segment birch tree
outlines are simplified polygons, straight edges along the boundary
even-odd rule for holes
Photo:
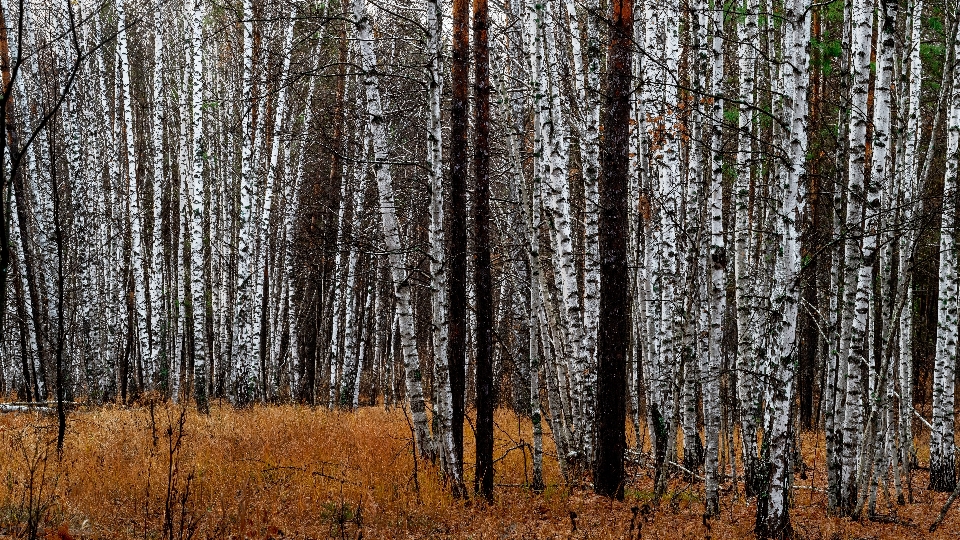
[[[415,430],[418,451],[425,456],[432,456],[434,451],[424,403],[420,362],[416,346],[410,288],[402,249],[399,226],[397,219],[392,177],[388,160],[387,128],[381,107],[381,101],[371,23],[363,0],[352,0],[352,17],[357,33],[365,95],[365,106],[371,134],[373,153],[372,167],[377,183],[384,240],[388,251],[396,300],[403,358],[406,375],[406,390]]]
[[[952,492],[956,482],[954,430],[955,373],[956,369],[958,296],[957,283],[956,206],[954,202],[960,168],[960,87],[960,79],[955,70],[949,104],[947,154],[947,163],[944,181],[943,215],[940,230],[940,282],[938,304],[938,318],[933,389],[933,425],[930,442],[930,487],[938,491]],[[960,25],[957,25],[953,38],[954,51],[960,50]]]

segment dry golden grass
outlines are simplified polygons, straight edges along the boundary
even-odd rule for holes
[[[523,444],[531,440],[530,426],[508,410],[497,412],[497,495],[495,504],[453,500],[446,492],[436,468],[428,463],[414,463],[408,424],[402,411],[367,408],[348,414],[291,406],[259,407],[243,410],[215,406],[208,417],[186,410],[180,438],[180,408],[173,404],[125,409],[105,408],[71,413],[62,461],[56,459],[53,419],[29,414],[0,416],[0,535],[27,536],[32,521],[40,538],[352,538],[439,538],[638,538],[637,527],[630,536],[633,507],[643,509],[635,522],[642,526],[642,538],[752,538],[754,508],[725,485],[721,517],[705,526],[702,519],[701,484],[675,479],[666,498],[656,510],[649,506],[652,482],[649,470],[636,468],[624,502],[611,502],[562,484],[549,440],[545,465],[546,492],[537,495],[524,486],[529,480],[530,456]],[[960,538],[960,509],[956,507],[934,536],[926,532],[946,496],[923,491],[926,481],[919,472],[915,478],[915,504],[898,507],[899,525],[826,517],[823,493],[809,487],[822,488],[822,441],[804,437],[804,458],[813,469],[795,492],[793,523],[801,538],[826,539]],[[466,452],[469,479],[473,450],[468,439]]]

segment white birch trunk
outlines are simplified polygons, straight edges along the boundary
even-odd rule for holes
[[[357,353],[358,334],[364,314],[358,312],[358,300],[362,293],[358,286],[358,278],[359,246],[356,240],[360,232],[363,204],[365,196],[367,171],[362,159],[356,163],[352,207],[352,221],[349,235],[346,239],[348,246],[346,285],[344,293],[346,297],[346,311],[343,318],[344,330],[343,360],[338,364],[341,370],[339,400],[335,405],[345,409],[352,403],[353,387],[353,374],[357,364]],[[362,147],[366,150],[369,146],[369,130],[365,130],[365,135],[362,139]],[[365,151],[360,156],[368,155]]]
[[[359,407],[359,397],[362,373],[364,368],[364,358],[367,353],[366,349],[369,338],[370,329],[367,323],[369,316],[374,295],[372,286],[368,286],[365,304],[358,322],[361,322],[361,334],[358,351],[352,390],[352,409],[355,410]]]
[[[576,449],[583,459],[590,460],[592,455],[592,428],[593,386],[591,381],[595,376],[591,369],[584,346],[584,333],[573,247],[568,161],[569,157],[568,132],[561,104],[560,77],[556,47],[557,40],[552,10],[549,4],[542,12],[543,44],[547,76],[552,80],[543,88],[548,91],[549,118],[544,135],[548,144],[548,180],[545,184],[551,195],[547,198],[556,245],[555,256],[563,306],[562,314],[567,336],[565,343],[569,350],[570,371],[573,375],[576,432]]]
[[[660,314],[662,343],[659,361],[661,371],[659,376],[660,396],[660,411],[663,415],[667,434],[666,455],[668,459],[675,453],[676,421],[674,409],[674,388],[681,347],[683,303],[679,294],[680,284],[679,246],[678,241],[681,213],[681,207],[677,197],[680,186],[680,141],[674,125],[677,120],[678,88],[674,78],[678,71],[678,62],[680,46],[679,25],[680,6],[678,0],[669,0],[664,6],[662,16],[658,19],[664,39],[664,63],[666,68],[663,72],[664,93],[662,114],[665,122],[662,165],[659,171],[659,185],[662,203],[660,211],[661,245],[659,249],[662,260],[659,280],[662,293]]]
[[[573,72],[572,83],[581,113],[578,125],[583,161],[584,202],[584,244],[583,343],[585,354],[590,362],[594,361],[599,313],[599,189],[598,185],[599,169],[599,127],[600,105],[599,95],[600,47],[596,18],[599,8],[597,0],[588,0],[586,7],[585,31],[587,39],[585,67],[575,4],[573,0],[563,0],[570,23],[569,35],[573,60]]]
[[[539,320],[542,315],[540,284],[542,280],[541,274],[539,248],[539,232],[542,225],[540,221],[541,215],[537,198],[539,175],[535,172],[533,176],[533,188],[530,193],[529,202],[521,195],[528,236],[528,264],[530,269],[529,292],[529,301],[530,309],[528,322],[529,330],[530,386],[530,415],[533,426],[534,447],[533,452],[533,490],[543,489],[543,471],[542,423],[541,414],[539,378],[542,363],[539,344],[539,336],[543,336],[543,330]],[[560,430],[554,430],[554,437],[563,437],[564,433]],[[565,441],[558,442],[558,448],[565,448]],[[561,455],[559,460],[562,467],[565,461]],[[551,410],[551,418],[558,420]],[[547,340],[545,335],[543,341],[546,346]]]
[[[443,79],[442,6],[438,0],[426,0],[426,38],[429,61],[427,66],[429,123],[428,123],[426,164],[430,194],[430,224],[428,234],[431,280],[432,320],[432,331],[436,393],[438,402],[435,407],[444,467],[455,494],[462,492],[462,465],[457,458],[453,435],[453,401],[450,379],[448,351],[449,336],[446,263],[445,252],[443,172],[442,153],[442,87]]]
[[[738,48],[739,89],[740,93],[738,145],[737,158],[737,176],[734,187],[735,243],[734,267],[736,284],[737,334],[738,338],[736,364],[737,368],[737,389],[745,480],[749,494],[756,470],[757,453],[756,440],[756,423],[759,406],[755,391],[756,385],[754,303],[752,299],[752,232],[753,216],[750,193],[752,180],[754,124],[753,115],[756,61],[757,18],[759,6],[757,0],[746,0],[745,16]]]
[[[280,81],[283,87],[279,92],[275,106],[269,160],[262,209],[254,230],[255,235],[254,269],[252,275],[251,333],[253,337],[253,355],[260,357],[259,375],[261,399],[268,400],[271,390],[269,384],[270,377],[272,340],[269,335],[272,328],[270,324],[270,294],[266,293],[266,307],[261,296],[264,292],[263,280],[269,269],[272,280],[276,285],[275,270],[270,270],[271,262],[270,243],[270,221],[277,190],[277,178],[280,167],[278,163],[284,156],[280,136],[286,126],[287,104],[292,86],[287,80],[292,54],[291,48],[296,12],[295,6],[289,12],[289,21],[285,23],[281,48],[283,60],[280,72]],[[266,328],[268,336],[261,335],[262,328]],[[277,329],[273,328],[273,333],[278,333]],[[262,357],[260,349],[264,349]]]
[[[252,275],[251,262],[253,243],[251,238],[254,206],[254,191],[253,167],[255,135],[252,114],[255,105],[252,99],[254,51],[253,36],[253,11],[252,0],[244,0],[242,12],[243,45],[242,114],[242,137],[240,187],[240,204],[235,217],[239,224],[238,228],[236,302],[233,325],[234,343],[232,349],[236,364],[233,376],[235,399],[239,404],[246,404],[254,399],[257,385],[254,379],[255,367],[254,358],[257,352],[252,331],[253,306],[255,302],[255,280]]]
[[[149,258],[143,251],[142,224],[143,215],[140,209],[135,146],[133,129],[132,90],[128,57],[127,26],[125,11],[125,0],[119,0],[116,6],[119,26],[117,40],[124,123],[125,170],[123,170],[128,200],[128,216],[132,243],[130,265],[133,273],[134,303],[135,311],[132,332],[135,349],[131,357],[140,361],[144,358],[150,358],[150,341],[147,330],[147,312],[144,267],[149,268]]]
[[[191,60],[190,125],[191,134],[190,145],[191,151],[190,174],[185,205],[190,205],[190,217],[189,221],[191,260],[191,284],[193,311],[193,324],[195,368],[197,373],[204,373],[206,359],[209,353],[206,340],[205,309],[206,302],[204,282],[207,267],[205,259],[203,220],[205,214],[203,177],[204,169],[204,131],[202,115],[204,83],[202,33],[203,10],[201,0],[195,0],[191,20]],[[197,387],[199,399],[201,387],[198,383]]]
[[[932,401],[933,405],[933,426],[931,430],[930,447],[931,488],[941,491],[952,491],[956,483],[954,429],[955,374],[957,361],[958,305],[957,244],[957,210],[955,200],[960,172],[960,69],[954,72],[947,125],[948,131],[946,172],[944,179],[943,213],[940,234],[940,252],[937,344]],[[955,25],[954,49],[960,51],[960,25]]]
[[[914,0],[909,11],[910,33],[909,66],[909,77],[906,130],[903,135],[903,156],[900,161],[903,208],[900,222],[908,229],[912,222],[915,210],[919,163],[918,147],[920,143],[918,138],[922,73],[920,52],[921,32],[921,21],[923,10],[923,0]],[[906,308],[900,318],[898,376],[900,389],[899,402],[900,452],[899,459],[909,493],[910,487],[910,469],[914,455],[914,446],[912,424],[913,398],[912,365],[913,361],[912,328],[913,303],[912,288],[908,286]],[[900,276],[905,275],[909,264],[908,251],[911,247],[902,233],[899,245],[900,263]]]
[[[154,21],[154,62],[152,95],[153,99],[152,132],[154,154],[153,171],[153,225],[150,284],[151,308],[150,312],[151,346],[150,362],[154,373],[159,370],[163,356],[170,353],[161,348],[164,344],[176,341],[171,334],[170,324],[171,320],[165,309],[168,288],[165,283],[163,270],[164,258],[161,219],[164,177],[163,170],[164,157],[163,138],[163,113],[165,102],[163,71],[164,40],[163,25],[163,10],[158,8],[155,12]]]
[[[865,184],[866,138],[868,89],[871,67],[871,43],[873,10],[872,1],[853,6],[851,62],[852,77],[851,94],[851,116],[849,129],[848,198],[846,222],[848,230],[845,251],[844,317],[841,338],[841,354],[848,358],[844,388],[846,399],[843,415],[839,504],[842,512],[850,512],[857,498],[856,487],[858,444],[862,422],[861,396],[867,349],[866,327],[870,296],[869,285],[876,240],[861,216],[864,211],[863,199],[871,195],[876,200],[877,190]],[[868,200],[866,212],[868,216],[875,212]],[[862,248],[859,241],[862,235],[863,241]]]
[[[880,13],[880,25],[875,54],[878,74],[875,83],[873,119],[873,137],[870,170],[871,188],[867,201],[872,204],[867,210],[867,235],[864,240],[865,255],[872,243],[875,247],[881,238],[881,219],[892,214],[892,180],[889,149],[891,124],[894,40],[893,36],[895,16],[893,3],[886,3],[884,12]],[[886,392],[887,357],[881,353],[887,346],[883,335],[879,353],[883,356],[874,360],[873,365],[883,365],[879,372],[875,369],[870,369],[867,416],[857,469],[857,485],[858,501],[853,513],[858,516],[868,497],[873,505],[875,487],[870,486],[877,458],[882,455],[881,425],[885,407],[883,399]],[[881,291],[882,306],[877,314],[876,302],[870,302],[873,313],[869,320],[873,321],[880,317],[884,327],[892,329],[891,319],[895,295]],[[880,253],[880,288],[889,287],[893,239],[884,241]],[[873,287],[872,266],[869,286]],[[877,248],[872,246],[873,253],[877,253]]]
[[[377,73],[377,63],[370,21],[364,0],[352,0],[353,21],[356,26],[361,57],[361,65],[366,97],[366,112],[372,138],[374,158],[372,165],[377,181],[384,239],[389,256],[395,295],[397,299],[397,311],[406,378],[407,396],[412,414],[417,447],[422,454],[431,458],[434,454],[425,407],[421,380],[420,361],[417,353],[413,312],[410,287],[402,248],[390,167],[386,161],[388,157],[387,133],[381,108],[381,99]]]
[[[787,144],[789,163],[778,171],[779,183],[782,187],[782,208],[776,221],[783,239],[783,249],[775,269],[774,281],[777,285],[774,298],[781,316],[777,330],[774,357],[774,386],[772,393],[772,428],[770,432],[770,456],[771,476],[766,526],[767,534],[776,534],[789,529],[788,508],[793,476],[793,441],[791,405],[794,398],[793,384],[797,346],[797,317],[800,300],[799,277],[801,268],[800,245],[799,241],[807,147],[807,117],[808,113],[807,88],[809,77],[809,42],[811,18],[808,0],[791,0],[786,6],[787,27],[784,48],[789,63],[782,68],[782,88],[787,98],[783,105],[790,130],[784,133],[783,142]]]
[[[345,176],[341,181],[340,204],[338,212],[336,253],[334,265],[334,274],[332,324],[330,343],[329,360],[330,368],[328,409],[336,406],[337,395],[340,380],[339,376],[344,358],[341,352],[341,323],[345,320],[344,305],[347,289],[339,285],[347,278],[345,273],[341,279],[345,246],[348,240],[345,233],[347,210],[350,200],[349,182]],[[364,169],[367,154],[368,144],[366,140],[367,130],[359,127],[365,132],[362,144],[362,151],[357,154],[357,160],[353,166],[360,169]],[[357,175],[357,179],[363,177],[366,173]]]
[[[711,14],[711,43],[712,61],[709,93],[714,96],[710,118],[711,123],[709,209],[708,217],[709,221],[710,252],[705,267],[710,269],[708,354],[702,356],[708,361],[701,367],[704,420],[704,429],[706,437],[704,466],[705,480],[705,514],[712,515],[719,513],[719,485],[718,470],[721,415],[720,384],[722,361],[723,316],[726,310],[726,253],[723,223],[723,139],[722,135],[724,54],[723,9]]]

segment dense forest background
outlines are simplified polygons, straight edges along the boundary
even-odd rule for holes
[[[716,515],[721,487],[730,483],[755,499],[758,534],[786,535],[795,473],[805,471],[801,433],[814,433],[826,456],[826,507],[842,516],[885,516],[912,501],[918,468],[930,473],[926,490],[956,491],[955,413],[958,313],[957,187],[960,170],[960,8],[956,1],[628,0],[380,1],[102,1],[3,0],[0,10],[2,173],[0,217],[0,390],[18,404],[58,402],[62,446],[65,403],[134,405],[146,399],[195,404],[203,414],[213,399],[236,406],[295,403],[349,410],[368,405],[408,407],[418,453],[441,467],[454,494],[464,495],[464,420],[476,421],[476,490],[493,498],[493,409],[507,407],[532,421],[533,490],[542,489],[543,439],[549,437],[563,479],[591,481],[598,492],[623,498],[624,460],[648,460],[660,499],[672,474],[703,479],[705,514]]]

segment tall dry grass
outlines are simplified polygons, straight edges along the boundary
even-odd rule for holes
[[[30,538],[137,538],[181,540],[216,538],[666,538],[752,538],[753,510],[751,502],[735,496],[729,481],[722,496],[722,517],[706,525],[701,519],[701,483],[675,478],[663,503],[653,507],[650,469],[633,466],[625,502],[610,502],[563,482],[548,438],[544,474],[548,488],[536,494],[527,487],[531,477],[530,424],[508,410],[497,413],[497,496],[494,505],[449,497],[436,467],[414,458],[408,421],[402,411],[368,407],[349,414],[295,406],[257,407],[241,410],[215,405],[207,416],[170,404],[148,403],[136,408],[103,408],[71,413],[62,457],[56,456],[54,419],[31,414],[0,416],[0,535]],[[821,443],[804,438],[804,461],[813,468],[794,493],[794,521],[799,537],[815,539],[876,538],[935,538],[924,533],[945,497],[919,489],[926,483],[917,475],[916,503],[898,509],[899,524],[858,522],[824,516]],[[960,514],[946,519],[935,537],[960,538]],[[467,481],[472,481],[472,433],[466,426]]]

